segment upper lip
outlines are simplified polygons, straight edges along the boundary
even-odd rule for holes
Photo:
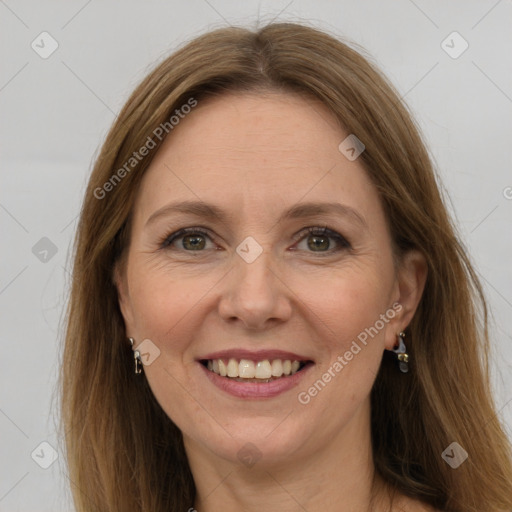
[[[262,350],[254,351],[243,349],[233,349],[231,350],[226,350],[214,352],[198,358],[199,361],[204,360],[210,360],[221,359],[228,360],[232,358],[235,359],[244,359],[256,361],[280,359],[282,360],[301,361],[312,361],[312,359],[295,353],[279,350]]]

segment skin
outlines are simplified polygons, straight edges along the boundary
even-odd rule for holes
[[[421,297],[427,273],[425,259],[417,250],[405,254],[398,272],[394,269],[389,231],[380,200],[359,159],[350,162],[337,148],[346,135],[323,104],[294,95],[236,93],[199,103],[166,140],[146,172],[135,203],[130,245],[124,267],[116,267],[116,279],[127,335],[136,339],[135,345],[148,338],[161,352],[143,371],[157,400],[184,435],[184,442],[197,489],[195,508],[201,512],[322,510],[327,511],[367,511],[374,469],[370,441],[370,393],[384,350],[391,350],[397,344],[397,334],[410,323]],[[285,350],[308,356],[315,364],[297,387],[271,399],[250,400],[230,396],[211,384],[196,359],[213,351],[236,348]],[[373,324],[397,302],[402,308],[386,324],[307,405],[298,402],[297,393],[308,390],[348,349],[360,333]],[[355,209],[368,225],[364,228],[350,218],[333,214],[276,222],[286,208],[308,201],[341,203]],[[217,205],[229,214],[224,222],[173,212],[146,223],[157,210],[177,200],[199,200]],[[182,227],[203,227],[211,236],[198,235],[205,248],[194,251],[183,237],[164,248],[160,242]],[[298,241],[291,237],[309,226],[326,226],[346,238],[351,246],[336,251],[337,240],[321,235],[320,247],[309,244],[315,237],[305,231]],[[237,246],[250,235],[264,250],[250,265],[236,253]],[[242,464],[236,454],[250,441],[260,457],[252,467]],[[430,510],[419,503],[400,496],[398,511]],[[385,500],[379,498],[375,510],[387,510]]]

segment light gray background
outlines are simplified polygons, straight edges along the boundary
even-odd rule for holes
[[[400,91],[418,119],[447,190],[449,206],[483,282],[495,321],[491,326],[493,373],[497,406],[510,435],[512,423],[512,270],[510,266],[512,205],[512,76],[510,58],[512,51],[512,1],[454,1],[289,1],[193,0],[189,2],[85,0],[29,2],[0,0],[1,68],[0,86],[1,156],[0,220],[2,232],[2,259],[0,285],[2,366],[0,370],[0,511],[72,511],[63,454],[46,470],[32,459],[50,463],[51,448],[39,444],[46,441],[57,450],[55,386],[62,334],[58,327],[68,291],[71,243],[87,178],[104,135],[131,91],[152,66],[185,41],[209,29],[229,24],[255,25],[275,20],[308,21],[364,46]],[[60,46],[48,59],[42,59],[30,46],[42,31],[48,31]],[[440,44],[455,30],[468,42],[469,48],[455,60],[446,53]],[[42,237],[50,238],[58,252],[44,263],[31,250]]]

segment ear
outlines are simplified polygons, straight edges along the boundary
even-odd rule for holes
[[[396,346],[398,333],[406,328],[413,318],[422,296],[426,281],[428,272],[428,267],[425,256],[419,250],[413,249],[406,252],[403,256],[397,273],[395,285],[395,302],[400,305],[393,308],[396,312],[395,317],[389,321],[386,331],[385,343],[386,349],[391,350]]]
[[[125,265],[118,261],[114,266],[113,279],[117,292],[119,306],[124,319],[127,337],[129,333],[133,328],[133,321],[134,317],[130,298],[126,276]]]

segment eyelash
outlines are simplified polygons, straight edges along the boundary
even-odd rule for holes
[[[326,226],[319,227],[316,226],[303,229],[292,238],[299,243],[306,235],[321,236],[327,235],[330,238],[335,239],[338,245],[337,249],[317,252],[321,255],[323,253],[327,255],[344,250],[351,249],[351,245],[347,239],[335,231],[330,229]],[[191,227],[187,228],[184,228],[168,235],[159,243],[161,249],[166,249],[175,241],[188,234],[200,234],[212,239],[208,231],[198,227]],[[183,249],[187,252],[197,252],[195,251],[187,251]],[[313,253],[316,251],[310,251]]]

